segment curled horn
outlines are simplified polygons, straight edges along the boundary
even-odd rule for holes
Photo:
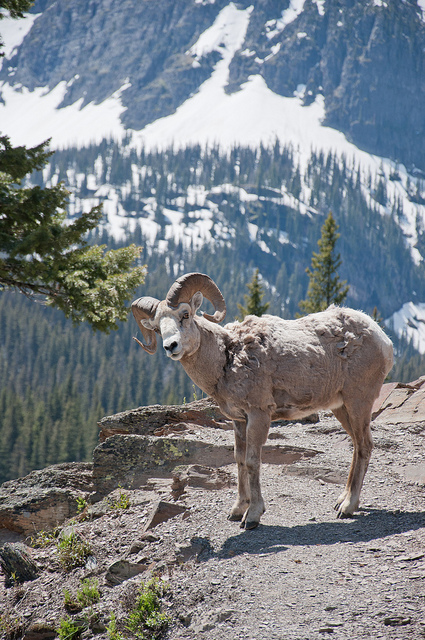
[[[159,300],[151,297],[141,297],[133,302],[131,306],[132,311],[139,328],[141,331],[146,344],[143,344],[141,341],[134,337],[133,339],[147,352],[151,354],[155,353],[157,345],[157,339],[154,331],[147,328],[142,324],[141,320],[146,319],[152,319],[155,315]]]
[[[189,303],[195,292],[199,291],[213,304],[215,311],[213,315],[204,313],[204,317],[211,322],[219,323],[223,320],[226,314],[226,305],[223,296],[215,283],[209,276],[199,273],[191,273],[182,276],[172,285],[167,295],[166,300],[167,305],[171,307],[177,307],[179,303],[184,302]]]

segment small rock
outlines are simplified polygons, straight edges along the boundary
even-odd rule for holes
[[[202,465],[195,464],[190,466],[177,469],[173,475],[172,492],[178,496],[182,494],[185,490],[186,486],[211,490],[218,490],[232,485],[233,481],[231,474],[226,471]]]
[[[192,618],[192,614],[190,613],[182,613],[179,615],[179,619],[183,625],[187,627],[191,624]]]
[[[315,413],[311,414],[302,419],[301,423],[313,423],[315,424],[319,422],[320,421],[320,417],[318,413]]]
[[[86,561],[85,568],[87,571],[91,572],[95,570],[97,566],[97,562],[96,558],[92,555],[89,555]]]
[[[176,550],[176,559],[180,562],[186,562],[192,558],[199,559],[201,555],[206,553],[210,554],[213,550],[210,541],[206,538],[196,537],[192,537],[190,543],[191,544],[183,544],[177,545]]]
[[[161,537],[152,533],[148,532],[146,532],[141,535],[140,540],[145,542],[152,543],[157,542],[161,540]]]
[[[94,634],[98,634],[106,632],[109,620],[109,618],[101,613],[93,618],[90,622],[90,629]]]
[[[52,640],[57,637],[57,631],[54,624],[47,621],[41,620],[36,620],[32,623],[31,623],[25,634],[25,640]]]
[[[394,627],[407,625],[411,623],[411,617],[399,616],[394,615],[396,616],[391,616],[384,619],[384,623],[386,626],[390,626]]]
[[[31,581],[37,578],[39,574],[39,570],[31,556],[31,549],[24,544],[19,543],[5,543],[0,550],[0,565],[5,575],[5,585],[10,586],[27,581]]]
[[[111,511],[111,507],[110,503],[108,503],[106,499],[104,499],[92,505],[89,505],[87,509],[87,514],[91,520],[96,519],[101,517],[105,515]]]
[[[148,567],[148,563],[146,558],[144,558],[144,562],[133,563],[123,559],[115,562],[109,567],[105,576],[105,580],[109,585],[115,586],[145,571]]]
[[[209,631],[210,631],[215,628],[215,625],[211,620],[207,619],[202,619],[198,624],[194,625],[191,626],[191,629],[196,633],[194,634],[203,633]]]
[[[227,621],[234,615],[235,611],[231,609],[227,610],[218,610],[216,616],[216,621],[219,623]]]
[[[130,546],[128,553],[131,555],[138,553],[145,548],[147,544],[148,543],[142,540],[135,540]]]
[[[401,562],[412,562],[418,560],[419,560],[425,557],[425,553],[416,553],[418,554],[414,554],[407,556],[402,556],[397,559]]]
[[[153,508],[150,514],[144,527],[144,532],[145,532],[170,519],[188,511],[188,507],[174,503],[170,503],[162,501],[159,501]]]

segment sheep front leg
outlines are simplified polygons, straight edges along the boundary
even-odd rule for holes
[[[245,513],[248,509],[250,501],[247,467],[245,462],[246,458],[246,430],[247,424],[245,420],[243,421],[233,421],[234,434],[235,438],[234,454],[237,465],[238,473],[238,496],[227,519],[233,521],[241,521]]]
[[[252,529],[258,526],[261,517],[265,510],[264,500],[261,493],[260,480],[261,450],[267,439],[270,423],[270,416],[261,410],[251,411],[248,417],[247,430],[246,456],[245,462],[248,476],[250,495],[250,505],[242,520],[241,527],[247,529]]]

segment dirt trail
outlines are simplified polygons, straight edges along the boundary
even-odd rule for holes
[[[37,580],[20,586],[20,597],[0,584],[0,600],[23,621],[23,629],[51,627],[66,615],[63,606],[63,588],[75,589],[83,576],[97,576],[102,598],[95,608],[101,625],[84,632],[83,637],[107,638],[106,625],[111,610],[119,620],[138,584],[151,570],[160,571],[168,580],[171,589],[164,608],[174,619],[166,637],[173,639],[235,640],[241,638],[267,640],[315,640],[331,636],[339,640],[375,639],[418,640],[425,635],[425,544],[424,463],[425,423],[410,425],[373,424],[375,447],[362,494],[361,509],[353,519],[337,520],[332,507],[345,481],[351,457],[351,443],[335,419],[322,415],[318,425],[294,424],[273,426],[269,443],[309,449],[308,457],[286,465],[263,463],[262,486],[267,509],[257,530],[245,531],[225,518],[235,498],[235,464],[221,467],[219,484],[216,471],[202,468],[197,471],[214,489],[191,486],[182,493],[177,502],[189,510],[154,527],[148,540],[140,540],[154,500],[173,501],[171,479],[154,480],[145,488],[128,492],[131,502],[130,509],[101,512],[95,520],[77,523],[74,528],[92,544],[94,563],[64,576],[51,548],[34,550],[35,559],[44,570]],[[110,584],[111,566],[120,561],[146,568],[139,576]],[[48,638],[48,634],[26,633],[25,638]]]
[[[197,500],[197,510],[203,517],[195,517],[190,533],[208,540],[211,547],[200,564],[183,569],[174,576],[175,599],[185,605],[192,621],[190,628],[174,632],[173,638],[205,637],[211,640],[245,638],[311,640],[329,635],[342,639],[366,638],[417,639],[425,636],[425,510],[423,485],[425,472],[423,453],[425,431],[418,425],[413,428],[374,424],[375,449],[362,494],[362,508],[354,519],[336,520],[331,508],[341,490],[340,479],[345,478],[351,456],[351,444],[334,419],[322,419],[321,424],[309,426],[297,424],[277,429],[285,438],[285,444],[314,448],[321,452],[308,461],[300,461],[283,469],[271,464],[263,464],[262,483],[267,509],[258,528],[247,532],[239,530],[235,524],[226,522],[223,517],[232,502],[232,490]],[[179,538],[182,532],[176,522],[174,531],[168,533]]]

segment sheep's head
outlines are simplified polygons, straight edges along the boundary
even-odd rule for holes
[[[213,304],[215,311],[213,315],[204,313],[204,317],[211,322],[220,322],[224,319],[226,312],[226,307],[224,299],[216,284],[206,274],[192,273],[180,277],[171,287],[164,301],[149,297],[142,297],[132,303],[132,311],[144,338],[145,344],[135,338],[139,345],[147,352],[153,354],[156,350],[157,341],[155,333],[159,333],[163,341],[163,346],[168,356],[175,360],[179,360],[184,356],[190,356],[199,348],[200,340],[199,328],[194,320],[195,315],[205,297]]]

